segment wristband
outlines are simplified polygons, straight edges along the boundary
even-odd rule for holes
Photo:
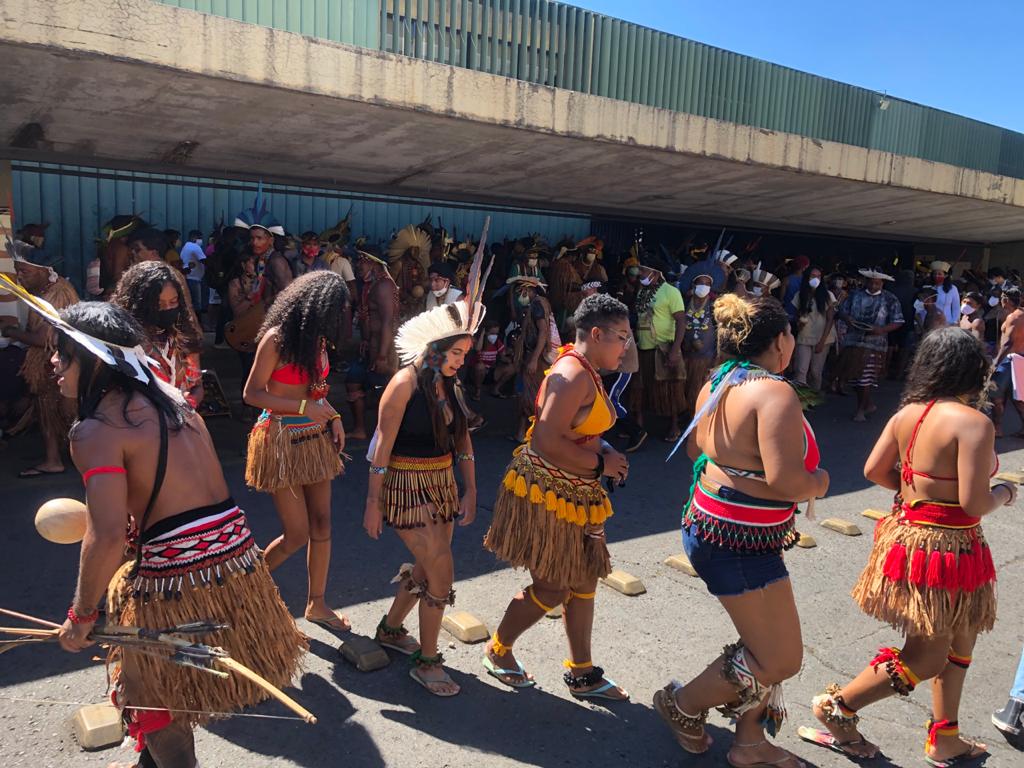
[[[603,477],[605,464],[604,457],[602,453],[597,453],[596,477]]]
[[[90,614],[81,616],[76,613],[72,603],[67,612],[67,618],[75,625],[87,623],[93,623],[99,619],[99,609],[97,608]]]
[[[1004,487],[1007,491],[1007,500],[1000,506],[1008,506],[1013,498],[1013,489],[1008,483],[1004,482],[995,487]]]
[[[297,413],[300,415],[304,415],[305,409],[307,404],[307,400],[303,399],[300,403]]]
[[[461,462],[464,461],[475,461],[474,454],[468,453],[457,453],[456,456],[457,461]]]
[[[374,475],[385,475],[388,471],[388,467],[376,466],[371,465],[369,468],[369,474]]]
[[[333,415],[329,417],[328,422],[329,423],[335,420],[339,420],[342,418],[340,414],[336,413],[333,414]]]

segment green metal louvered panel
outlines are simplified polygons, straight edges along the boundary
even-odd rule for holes
[[[47,251],[63,256],[61,271],[82,289],[86,265],[96,255],[95,243],[103,223],[115,215],[136,212],[159,228],[173,228],[185,233],[194,228],[208,233],[222,217],[230,225],[238,212],[252,203],[256,182],[109,170],[65,165],[18,161],[13,164],[13,201],[17,225],[32,222],[52,222],[47,232]],[[507,208],[466,205],[381,195],[369,195],[308,187],[267,184],[263,185],[268,207],[291,233],[312,229],[321,232],[343,218],[351,207],[353,234],[368,236],[372,242],[386,241],[394,230],[430,217],[461,238],[480,232],[485,216],[492,216],[491,242],[539,233],[553,243],[566,236],[577,240],[590,233],[590,216]]]
[[[380,25],[382,17],[378,0],[154,0],[164,4],[270,27],[300,34],[368,48],[378,48],[380,43]]]

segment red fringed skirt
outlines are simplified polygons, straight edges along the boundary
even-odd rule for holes
[[[896,505],[892,514],[877,523],[871,555],[852,593],[855,600],[864,612],[891,625],[907,635],[935,636],[966,631],[985,632],[993,627],[996,614],[996,576],[992,555],[981,528],[979,518],[970,517],[957,505],[920,501]]]

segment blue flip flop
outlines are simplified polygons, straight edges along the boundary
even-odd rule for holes
[[[483,665],[488,674],[496,679],[503,684],[515,689],[529,688],[536,685],[535,681],[527,678],[525,669],[519,661],[515,670],[508,670],[496,667],[492,661],[485,655],[482,660]],[[521,682],[511,682],[501,678],[504,676],[518,676],[523,678]]]
[[[601,699],[611,701],[628,701],[629,697],[628,692],[624,698],[608,695],[607,692],[618,687],[614,681],[606,677],[604,684],[594,690],[582,692],[578,692],[570,688],[570,693],[574,698],[581,699],[593,698],[594,699]]]

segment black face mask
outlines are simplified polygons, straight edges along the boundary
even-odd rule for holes
[[[180,313],[180,307],[173,307],[175,308],[159,310],[156,315],[156,325],[164,331],[168,331],[172,329],[178,320]]]

